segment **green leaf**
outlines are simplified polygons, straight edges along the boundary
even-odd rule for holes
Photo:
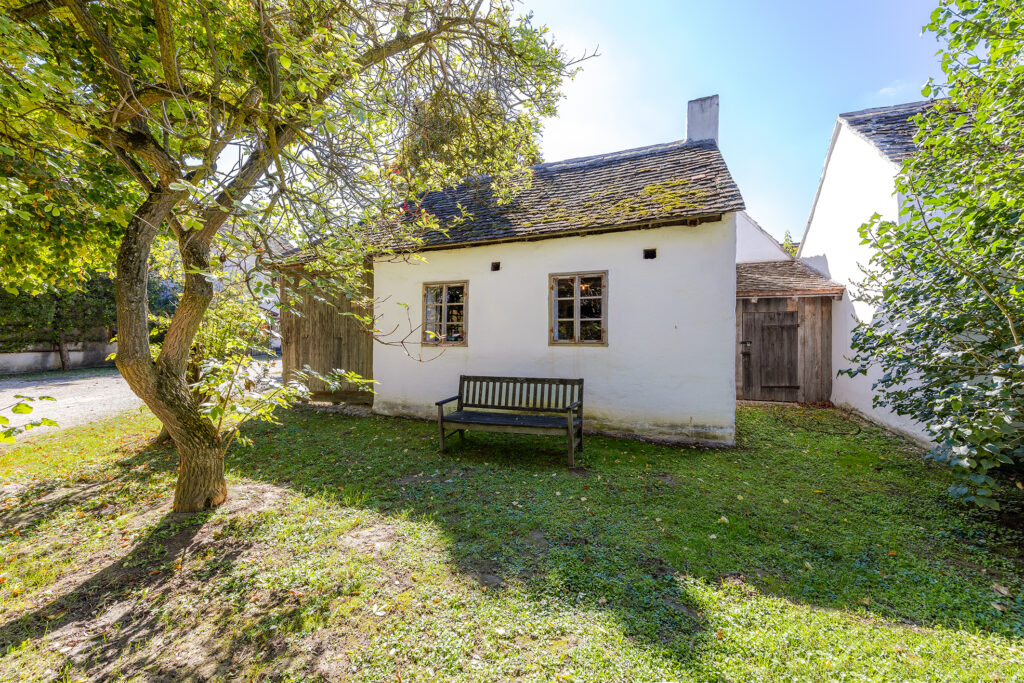
[[[19,402],[11,408],[11,412],[15,414],[27,414],[32,412],[33,408],[28,404],[23,402]]]

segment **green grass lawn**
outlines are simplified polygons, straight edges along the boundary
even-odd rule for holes
[[[473,434],[444,457],[436,453],[435,426],[418,421],[296,412],[284,416],[282,425],[251,428],[256,446],[234,449],[229,456],[229,502],[213,513],[180,516],[169,512],[175,462],[174,450],[148,446],[158,424],[140,412],[29,441],[0,454],[0,679],[51,680],[539,680],[543,681],[772,680],[1024,680],[1024,548],[1020,526],[1024,494],[1011,488],[1003,513],[973,510],[946,497],[949,475],[897,438],[828,410],[747,407],[738,413],[739,445],[731,450],[685,449],[588,436],[580,470],[565,470],[562,439]]]

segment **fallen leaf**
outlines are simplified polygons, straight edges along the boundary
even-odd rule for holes
[[[718,520],[719,523],[724,524],[728,524],[729,522],[728,518],[724,516],[721,516]]]
[[[1006,587],[1002,585],[998,584],[993,584],[992,587],[993,591],[1000,595],[1004,597],[1012,597],[1011,591]]]
[[[804,565],[806,568],[806,569],[810,571],[814,569],[813,568],[811,564],[808,561],[804,561]]]
[[[991,604],[993,608],[994,608],[1000,612],[1004,612],[1008,609],[1006,606],[1000,603],[992,602]]]
[[[862,597],[857,601],[864,605],[870,605],[870,599],[866,597]]]

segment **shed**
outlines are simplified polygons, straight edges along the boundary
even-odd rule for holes
[[[832,379],[831,342],[833,300],[841,298],[845,288],[798,260],[736,264],[736,383],[738,399],[796,402],[822,402],[830,400]]]

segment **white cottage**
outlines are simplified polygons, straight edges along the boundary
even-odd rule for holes
[[[413,259],[378,258],[372,267],[376,325],[402,344],[370,344],[349,319],[310,298],[305,316],[283,315],[285,374],[308,363],[316,369],[345,368],[376,380],[373,410],[379,414],[435,418],[435,402],[457,393],[460,375],[584,378],[584,424],[587,431],[640,436],[667,441],[729,445],[735,438],[735,272],[737,217],[745,205],[718,149],[718,97],[689,102],[687,140],[535,166],[530,187],[502,206],[493,201],[484,182],[426,195],[421,208],[436,215],[447,231],[426,234]]]
[[[854,301],[863,275],[859,267],[871,260],[872,248],[861,243],[859,228],[877,212],[885,220],[898,221],[902,198],[895,193],[895,179],[901,164],[915,149],[913,138],[917,128],[910,119],[930,106],[931,102],[917,102],[840,114],[837,118],[819,184],[801,243],[798,257],[846,287],[846,293],[834,306],[832,317],[832,366],[836,370],[850,367],[852,330],[858,321],[870,321],[875,313],[867,303]],[[836,377],[832,385],[832,402],[855,409],[886,427],[920,441],[928,441],[929,435],[919,423],[872,405],[873,384],[879,377],[877,368],[870,373],[852,378],[845,375]]]

